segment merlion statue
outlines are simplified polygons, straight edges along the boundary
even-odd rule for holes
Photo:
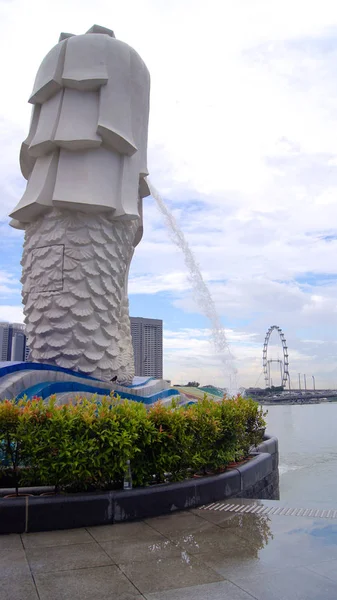
[[[150,80],[147,68],[137,53],[126,44],[116,39],[111,30],[95,25],[84,35],[61,34],[59,43],[53,47],[41,63],[29,102],[33,104],[30,132],[21,147],[20,163],[27,185],[24,195],[11,214],[11,226],[26,230],[22,262],[22,292],[30,360],[54,364],[83,372],[107,380],[117,376],[118,382],[130,382],[134,375],[134,362],[128,310],[127,285],[128,273],[134,249],[142,237],[142,199],[150,194],[147,183],[147,142]]]

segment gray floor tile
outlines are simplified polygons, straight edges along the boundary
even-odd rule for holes
[[[316,562],[320,562],[337,559],[337,544],[330,541],[329,539],[332,526],[328,523],[321,522],[313,526],[308,529],[299,527],[286,533],[278,534],[259,552],[259,557],[262,562],[272,567],[275,566],[285,567],[308,566]]]
[[[1,576],[0,591],[0,600],[38,600],[38,597],[34,583],[31,575],[17,575],[14,577],[5,577],[0,569]]]
[[[22,540],[25,548],[32,548],[37,547],[67,545],[71,544],[92,543],[93,540],[89,533],[83,527],[78,529],[40,532],[34,533],[22,534]]]
[[[265,542],[273,536],[273,523],[269,517],[264,515],[246,514],[238,514],[226,512],[208,511],[200,511],[206,520],[223,529],[231,531],[237,535],[254,543],[255,539],[260,544],[261,538]],[[285,521],[285,517],[280,517]],[[288,528],[291,529],[292,525]]]
[[[180,556],[182,551],[181,547],[166,539],[161,537],[159,540],[155,537],[151,540],[145,541],[120,540],[116,540],[108,542],[100,542],[101,546],[113,560],[117,564],[126,562],[163,559],[174,556]]]
[[[148,519],[147,518],[146,523],[161,533],[166,536],[175,535],[181,532],[194,532],[206,530],[212,526],[206,520],[191,512],[187,511],[180,512],[175,512],[169,515]]]
[[[228,581],[219,582],[179,589],[147,594],[146,595],[146,600],[227,600],[252,600],[252,596]]]
[[[231,554],[229,553],[223,554],[220,552],[215,553],[213,552],[205,554],[198,554],[198,559],[205,564],[221,575],[226,579],[229,579],[235,583],[239,579],[243,577],[268,572],[279,571],[282,567],[279,565],[272,565],[266,564],[260,560],[258,555],[253,556],[249,550],[247,551],[241,550],[240,552]]]
[[[214,553],[221,552],[223,556],[226,552],[229,555],[239,555],[243,551],[250,548],[250,543],[229,530],[225,530],[213,525],[205,531],[194,533],[186,532],[184,531],[179,534],[170,535],[171,540],[178,544],[188,552],[192,554],[207,553]]]
[[[237,548],[232,552],[224,551],[220,549],[216,552],[210,552],[199,554],[198,558],[224,577],[236,583],[242,577],[290,569],[294,567],[301,567],[310,565],[319,556],[319,552],[317,548],[309,548],[304,545],[297,544],[292,546],[276,540],[263,549],[255,551],[253,546],[241,550]]]
[[[249,593],[259,600],[336,600],[337,596],[337,583],[336,583],[305,568],[301,567],[274,572],[270,572],[239,579],[235,582],[240,588]]]
[[[316,521],[313,519],[308,519],[304,517],[289,516],[277,515],[266,515],[264,518],[268,520],[269,527],[274,536],[275,535],[285,533],[285,534],[298,529],[305,531],[312,528],[315,522],[320,526],[326,522],[320,519]],[[336,522],[331,520],[330,523],[332,524]],[[254,516],[258,518],[259,514]],[[259,518],[263,518],[262,514]]]
[[[239,515],[233,515],[229,518],[225,518],[217,523],[219,527],[226,529],[234,529],[241,530],[247,536],[254,535],[256,531],[266,531],[266,533],[271,534],[272,530],[272,523],[271,519],[267,515],[243,514],[242,515],[238,514]],[[282,517],[284,522],[285,518]]]
[[[105,541],[133,539],[138,539],[144,541],[151,539],[155,536],[159,539],[161,536],[157,533],[143,521],[137,521],[139,522],[121,523],[103,526],[91,527],[87,529],[97,542]]]
[[[230,532],[243,539],[249,542],[251,546],[253,546],[257,549],[261,549],[267,545],[274,537],[274,534],[266,517],[264,520],[262,518],[258,521],[247,521],[243,520],[240,525],[236,525],[235,522],[222,523],[217,525],[226,532]]]
[[[0,551],[4,549],[22,549],[23,547],[20,536],[19,534],[13,534],[9,535],[0,535]]]
[[[121,572],[116,566],[108,566],[104,567],[90,568],[54,573],[40,574],[36,575],[35,579],[40,598],[40,600],[141,600],[142,596]]]
[[[202,510],[200,513],[204,519],[221,527],[227,529],[235,529],[236,533],[249,538],[257,532],[264,531],[268,535],[290,531],[295,527],[302,525],[304,527],[312,525],[312,520],[301,517],[297,517],[273,515],[262,515],[246,513],[238,514],[233,512],[221,511],[223,512]]]
[[[223,511],[219,512],[217,511],[197,510],[192,512],[200,518],[214,524],[219,524],[229,522],[233,520],[234,516],[233,512],[227,512]]]
[[[215,518],[205,519],[194,511],[186,511],[152,519],[148,521],[72,530],[23,535],[25,550],[19,536],[0,536],[0,575],[5,582],[0,588],[0,600],[36,600],[34,583],[29,570],[28,559],[39,586],[40,600],[93,600],[97,597],[101,600],[140,600],[142,592],[150,600],[237,600],[247,600],[252,597],[263,600],[337,600],[337,522],[326,519],[307,519],[302,517],[217,514]]]
[[[34,573],[43,572],[62,571],[87,567],[103,566],[113,564],[113,562],[96,542],[90,543],[74,545],[37,548],[26,549],[26,554],[31,568]]]
[[[312,564],[307,566],[306,568],[316,573],[326,577],[336,582],[337,582],[337,560],[328,561]]]
[[[224,528],[225,533],[235,534],[247,543],[247,547],[242,549],[242,569],[245,574],[250,574],[295,567],[308,566],[317,562],[327,561],[337,557],[337,528],[327,521],[322,521],[307,526],[305,519],[301,528],[301,520],[297,518],[297,524],[293,521],[290,528],[285,528],[282,533],[269,534],[263,523],[256,521],[253,530],[251,522],[239,530]],[[233,553],[224,552],[220,546],[217,553],[207,550],[203,554],[203,560],[218,572],[225,576],[240,577],[240,549],[236,546]],[[288,517],[284,516],[282,520],[287,521]]]
[[[29,567],[24,550],[22,549],[4,549],[0,550],[0,569],[1,579],[5,577],[10,577],[23,576],[30,575]]]
[[[143,594],[167,590],[193,586],[193,585],[206,584],[223,580],[221,576],[193,557],[184,552],[180,558],[176,557],[143,562],[123,563],[119,565],[122,570],[130,580]]]

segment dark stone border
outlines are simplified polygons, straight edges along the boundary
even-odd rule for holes
[[[264,492],[268,490],[268,498],[277,495],[278,470],[278,440],[274,437],[266,436],[264,442],[259,446],[253,459],[242,465],[218,475],[191,479],[181,482],[158,485],[126,491],[122,490],[96,493],[86,493],[52,496],[31,496],[10,499],[0,498],[0,533],[18,533],[82,527],[107,524],[162,515],[178,510],[193,508],[209,503],[235,497],[253,497],[252,493],[257,489],[259,498],[267,497]]]

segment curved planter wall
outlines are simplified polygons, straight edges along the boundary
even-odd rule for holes
[[[127,491],[122,490],[97,493],[84,493],[54,496],[27,496],[23,498],[0,499],[0,533],[16,533],[62,529],[108,524],[136,519],[148,518],[179,510],[191,508],[232,497],[278,499],[278,440],[274,437],[266,436],[265,441],[259,446],[253,459],[241,466],[218,475],[187,480],[182,482],[159,485]]]

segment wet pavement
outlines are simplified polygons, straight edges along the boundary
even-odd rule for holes
[[[288,514],[274,514],[285,505],[281,502],[233,500],[231,509],[213,507],[186,511],[138,522],[71,530],[0,536],[0,600],[139,600],[143,598],[150,600],[285,600],[337,600],[337,520],[335,507],[328,506],[316,516],[308,516],[313,512],[287,510]],[[319,504],[295,508],[321,508]],[[251,512],[256,504],[262,507],[256,512]]]

